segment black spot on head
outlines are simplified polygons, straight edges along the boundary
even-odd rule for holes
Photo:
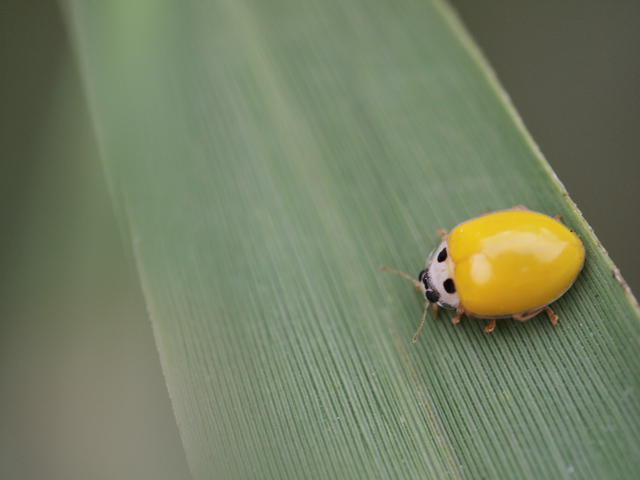
[[[440,263],[444,262],[447,258],[447,251],[445,247],[444,249],[439,252],[437,259],[438,263]]]
[[[418,276],[418,280],[419,282],[423,282],[424,277],[426,273],[426,269],[420,272]]]
[[[427,300],[432,303],[437,303],[438,299],[439,301],[440,296],[437,291],[431,290],[427,290],[426,293]]]
[[[431,288],[429,285],[429,280],[428,269],[426,269],[421,272],[420,273],[419,280],[424,286],[427,290]]]
[[[453,279],[449,278],[443,282],[443,286],[446,292],[450,294],[452,294],[456,292],[455,284],[454,283]]]

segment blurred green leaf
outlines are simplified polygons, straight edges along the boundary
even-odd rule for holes
[[[236,0],[207,2],[70,2],[68,10],[117,208],[132,246],[191,470],[196,478],[635,478],[640,468],[639,350],[640,316],[634,300],[536,148],[479,53],[448,8],[437,1]],[[468,320],[454,327],[449,313],[426,325],[418,344],[410,342],[421,315],[422,301],[405,281],[378,272],[380,263],[417,274],[437,240],[436,227],[448,228],[485,210],[507,208],[518,203],[562,219],[583,238],[587,249],[586,267],[573,288],[554,307],[562,323],[554,329],[544,317],[521,324],[506,320],[488,337],[481,322]]]
[[[123,243],[117,227],[78,73],[68,45],[62,45],[62,54],[38,72],[44,113],[36,117],[24,101],[22,116],[37,120],[36,125],[24,123],[24,134],[18,135],[20,122],[13,118],[12,154],[3,158],[7,175],[1,214],[3,230],[0,242],[0,478],[20,480],[104,478],[170,480],[189,477],[188,467],[166,389],[137,277],[123,254]],[[33,3],[19,6],[29,14],[56,13],[55,6],[37,6]],[[38,58],[38,48],[27,48],[15,41],[19,52],[29,58]],[[39,47],[53,36],[37,32],[33,43]],[[25,95],[35,87],[23,79]]]

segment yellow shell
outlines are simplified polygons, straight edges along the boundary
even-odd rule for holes
[[[453,278],[461,306],[471,314],[489,317],[501,317],[530,311],[549,304],[561,296],[573,283],[583,266],[585,255],[584,248],[579,238],[559,221],[542,214],[529,211],[510,210],[492,213],[461,223],[450,232],[447,238],[448,252],[454,268]]]

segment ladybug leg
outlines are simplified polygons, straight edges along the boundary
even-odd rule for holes
[[[425,322],[427,311],[428,306],[430,301],[426,300],[425,299],[424,310],[421,323],[413,338],[413,340],[414,344],[417,340],[421,330]]]
[[[520,211],[530,211],[528,208],[523,205],[514,205],[511,210]]]
[[[454,317],[452,321],[453,324],[455,325],[459,323],[461,318],[461,315],[466,312],[464,310],[461,306],[458,306]]]
[[[557,325],[558,325],[558,317],[548,305],[547,306],[543,308],[545,309],[548,315],[549,319],[554,326]]]
[[[558,317],[548,305],[535,310],[530,312],[519,314],[515,314],[511,317],[516,320],[522,322],[526,321],[542,312],[542,311],[546,311],[550,321],[554,325],[558,325]]]
[[[517,314],[513,314],[512,317],[514,319],[521,322],[524,322],[534,317],[544,310],[545,308],[546,307],[542,307],[535,310],[528,312]]]
[[[388,273],[391,273],[399,275],[409,280],[414,284],[414,288],[419,291],[421,290],[421,286],[419,282],[415,279],[407,274],[398,270],[388,268],[384,266],[381,266],[380,269],[381,270]]]
[[[557,222],[562,223],[561,220],[562,216],[563,215],[557,214],[554,218]]]
[[[446,240],[446,239],[448,235],[447,231],[443,229],[440,228],[436,230],[439,236],[440,236],[442,241]]]
[[[496,323],[496,319],[494,318],[492,319],[490,319],[485,328],[485,334],[489,334],[490,333],[494,330]]]
[[[437,317],[438,309],[438,305],[435,303],[434,302],[432,309],[432,318],[435,320]]]

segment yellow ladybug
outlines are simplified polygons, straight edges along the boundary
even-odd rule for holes
[[[433,315],[435,319],[438,306],[457,310],[452,322],[457,325],[462,314],[489,320],[484,332],[489,333],[495,328],[496,318],[511,317],[519,321],[525,321],[545,310],[552,324],[557,325],[557,317],[549,306],[569,289],[577,277],[584,263],[585,251],[580,239],[559,221],[559,217],[554,218],[519,207],[508,210],[489,213],[459,224],[449,234],[440,230],[442,242],[428,257],[425,269],[420,272],[417,280],[402,272],[382,267],[382,270],[401,275],[412,281],[417,289],[422,291],[425,299],[425,309],[420,327],[413,338],[415,342],[425,321],[427,308],[430,302],[434,304]]]

